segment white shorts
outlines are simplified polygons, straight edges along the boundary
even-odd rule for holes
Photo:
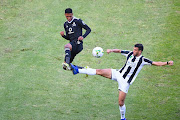
[[[126,82],[128,81],[124,79],[118,70],[114,69],[111,69],[112,73],[112,78],[110,79],[117,81],[118,83],[118,89],[126,93],[128,93],[128,88],[129,90],[130,84]]]

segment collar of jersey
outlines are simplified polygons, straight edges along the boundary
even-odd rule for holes
[[[141,55],[137,57],[135,58],[139,58],[143,55],[141,54]]]
[[[72,20],[70,22],[68,21],[66,22],[71,23],[74,19],[76,17],[73,16]]]
[[[137,57],[135,58],[139,58],[143,55],[141,54],[141,55]],[[134,57],[133,53],[132,56]]]

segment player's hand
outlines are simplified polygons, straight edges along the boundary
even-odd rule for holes
[[[107,49],[107,50],[108,55],[111,51],[111,49]]]
[[[61,31],[60,34],[62,36],[64,36],[64,31]]]
[[[173,61],[169,61],[168,64],[169,65],[173,65]]]
[[[81,35],[80,37],[79,35],[78,40],[82,41],[84,39]]]

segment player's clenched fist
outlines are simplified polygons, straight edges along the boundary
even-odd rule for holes
[[[81,35],[80,37],[79,35],[78,40],[83,40],[84,39]]]
[[[169,65],[173,65],[173,61],[169,61],[168,64]]]
[[[107,50],[108,55],[111,51],[111,49],[107,49]]]
[[[64,31],[61,31],[60,34],[62,36],[64,36]]]

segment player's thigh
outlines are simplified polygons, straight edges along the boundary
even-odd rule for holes
[[[96,74],[100,75],[107,78],[111,79],[112,75],[112,73],[111,69],[96,69]]]
[[[71,52],[71,56],[70,63],[72,63],[72,62],[76,56],[76,55],[82,51],[83,47],[84,46],[80,45],[82,46],[74,45]]]
[[[81,52],[83,49],[83,44],[82,43],[78,45],[77,54]]]
[[[77,45],[76,41],[75,40],[71,41],[70,43],[67,43],[71,45],[71,51],[74,53],[76,53]]]
[[[83,49],[83,43],[79,43],[81,44],[77,44],[73,46],[72,51],[76,54],[80,53]]]

